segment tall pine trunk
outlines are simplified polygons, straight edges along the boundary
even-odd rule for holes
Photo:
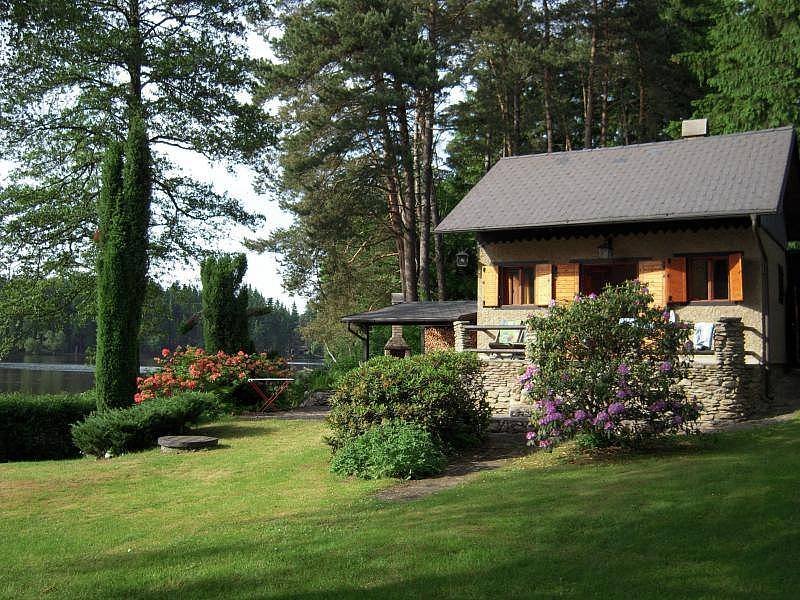
[[[123,161],[118,144],[112,144],[108,150],[103,171],[103,186],[98,208],[100,227],[97,272],[97,327],[96,382],[97,404],[99,410],[130,405],[134,402],[140,365],[139,341],[148,270],[148,232],[152,191],[152,163],[142,104],[142,74],[144,55],[140,24],[140,0],[129,0],[128,8],[129,40],[126,66],[129,76],[128,113],[129,126]]]
[[[544,47],[545,53],[543,79],[543,95],[545,115],[545,123],[547,142],[547,153],[553,153],[553,124],[551,100],[551,74],[549,62],[550,58],[549,52],[551,28],[548,0],[542,0],[542,4],[544,24]]]
[[[594,81],[597,56],[598,30],[597,32],[598,18],[598,0],[593,0],[593,8],[590,31],[591,31],[588,67],[584,89],[584,148],[592,148],[594,106]]]

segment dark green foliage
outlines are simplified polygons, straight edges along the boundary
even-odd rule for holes
[[[333,456],[331,464],[331,471],[341,475],[353,475],[366,479],[376,479],[386,477],[394,477],[411,479],[440,473],[445,465],[445,456],[430,434],[418,424],[395,420],[372,427],[363,434],[346,442]]]
[[[98,208],[100,227],[98,234],[99,249],[97,267],[97,329],[96,382],[98,409],[126,406],[132,404],[139,372],[139,335],[147,283],[147,234],[152,181],[147,135],[142,118],[133,117],[125,148],[124,166],[118,145],[112,143],[104,162],[103,187]]]
[[[716,133],[729,133],[792,124],[800,126],[800,4],[795,0],[706,0],[702,2],[684,0],[677,3],[676,13],[685,20],[687,26],[698,30],[697,48],[680,54],[678,58],[690,67],[699,80],[709,88],[706,95],[694,103],[696,116],[709,118],[712,131]]]
[[[372,426],[388,420],[398,419],[421,425],[443,446],[463,447],[476,444],[482,437],[490,420],[490,410],[484,396],[477,357],[470,354],[450,352],[433,352],[402,359],[381,356],[371,359],[342,377],[331,401],[330,425],[332,430],[331,445],[336,449],[348,440],[365,432]]]
[[[185,432],[188,425],[197,422],[204,414],[213,413],[216,409],[216,402],[212,394],[187,392],[166,398],[157,398],[132,407],[95,412],[72,427],[72,438],[76,446],[85,454],[100,457],[105,456],[107,452],[114,455],[150,448],[156,445],[158,437],[164,435],[177,435]]]
[[[201,265],[203,326],[205,349],[207,353],[215,353],[221,350],[230,354],[240,351],[251,352],[253,345],[249,335],[248,322],[248,289],[241,284],[248,266],[245,254],[221,254],[207,257]]]
[[[71,425],[80,421],[94,410],[96,402],[94,396],[90,393],[78,395],[42,395],[34,396],[21,393],[0,395],[0,461],[20,460],[55,459],[75,457],[79,455],[78,448],[73,444],[70,429]]]

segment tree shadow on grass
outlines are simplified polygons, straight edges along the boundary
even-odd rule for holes
[[[273,426],[261,425],[257,427],[250,426],[250,427],[239,425],[235,423],[215,423],[213,424],[203,425],[193,428],[192,433],[198,435],[204,435],[226,439],[232,439],[264,436],[266,434],[272,433],[277,429]]]
[[[725,434],[703,452],[687,452],[687,460],[639,460],[659,455],[634,455],[626,463],[591,466],[560,463],[551,466],[495,472],[468,485],[413,502],[394,505],[364,500],[344,506],[298,512],[288,517],[272,517],[266,508],[262,519],[242,534],[241,525],[226,528],[217,524],[149,550],[72,557],[47,571],[54,581],[65,581],[78,575],[91,576],[79,582],[95,597],[262,597],[316,599],[328,598],[509,597],[585,598],[788,597],[800,586],[800,574],[791,558],[800,554],[800,528],[795,474],[800,467],[798,424],[755,433]]]

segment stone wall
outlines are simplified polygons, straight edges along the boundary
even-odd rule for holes
[[[425,327],[424,332],[424,351],[451,350],[455,347],[454,327]]]
[[[700,424],[705,427],[714,427],[755,417],[764,414],[768,411],[768,404],[764,391],[763,369],[761,365],[745,363],[744,327],[740,318],[732,317],[722,317],[715,323],[714,336],[714,356],[698,358],[691,368],[687,379],[681,382],[689,397],[694,398],[704,406]]]
[[[681,383],[690,398],[694,398],[704,406],[699,426],[707,430],[737,422],[787,411],[800,406],[800,372],[771,370],[769,383],[766,372],[762,365],[745,363],[745,333],[741,318],[724,316],[715,323],[713,355],[698,356],[689,370],[688,376]],[[522,392],[519,377],[526,364],[526,360],[481,359],[481,367],[487,399],[495,416],[518,417],[530,414],[530,404]]]
[[[522,360],[481,360],[481,371],[483,378],[486,398],[492,409],[493,414],[497,415],[508,416],[519,406],[522,400],[522,390],[519,381],[519,377],[524,369],[526,362]]]

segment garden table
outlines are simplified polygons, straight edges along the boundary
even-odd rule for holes
[[[248,382],[250,386],[263,401],[259,409],[260,413],[266,411],[280,396],[294,380],[293,378],[249,378]],[[265,389],[262,389],[259,384],[264,384]]]

